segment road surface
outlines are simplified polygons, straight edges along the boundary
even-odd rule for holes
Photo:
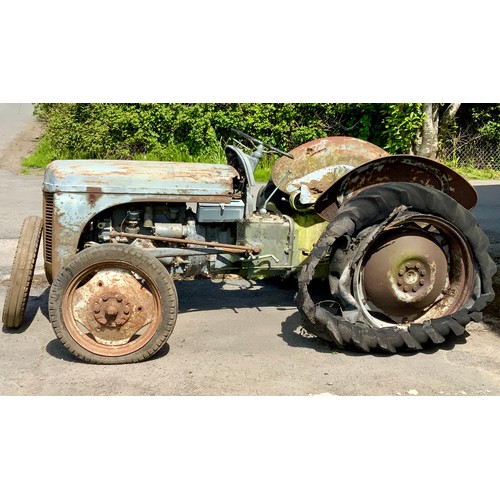
[[[17,103],[0,103],[0,154],[22,130],[26,124],[35,120],[33,113],[33,105],[28,103],[21,104]]]

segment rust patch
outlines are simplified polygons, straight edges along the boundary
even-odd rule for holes
[[[122,346],[126,350],[126,346],[133,337],[145,327],[157,321],[157,309],[153,295],[125,270],[117,268],[102,269],[89,281],[71,293],[71,299],[65,303],[65,314],[72,316],[73,321],[68,323],[72,337],[84,347],[97,354],[108,354],[108,348]]]
[[[86,190],[86,198],[90,206],[94,209],[96,202],[101,195],[102,197],[102,189],[98,187],[88,187]]]
[[[362,279],[367,298],[380,310],[389,315],[399,317],[413,316],[420,313],[436,301],[437,297],[445,288],[447,264],[446,257],[439,245],[430,237],[421,231],[400,229],[396,231],[390,231],[374,242],[363,265],[362,274]]]
[[[340,205],[351,199],[368,187],[385,183],[410,182],[434,188],[447,194],[467,209],[473,208],[477,201],[477,194],[474,189],[463,177],[439,162],[425,158],[411,155],[395,155],[374,160],[362,165],[348,173],[338,180],[318,198],[315,207],[318,214],[326,220],[331,220],[335,215]]]
[[[279,185],[290,169],[291,173],[279,187],[282,192],[289,194],[295,190],[293,185],[305,176],[304,183],[311,189],[318,193],[325,191],[328,187],[346,172],[341,169],[332,169],[328,167],[344,166],[355,168],[372,160],[389,155],[386,151],[366,141],[350,137],[339,136],[322,138],[308,142],[292,150],[293,160],[285,157],[280,158],[273,166],[271,176],[275,185]],[[324,169],[324,175],[319,179],[312,174]]]

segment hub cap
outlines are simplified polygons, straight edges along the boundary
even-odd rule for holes
[[[368,323],[377,328],[394,325],[403,325],[413,322],[421,323],[428,320],[457,312],[474,292],[474,267],[471,250],[462,233],[449,221],[432,215],[407,213],[404,217],[387,226],[380,236],[371,242],[364,256],[358,261],[353,278],[353,290],[355,299]]]
[[[123,267],[114,267],[99,269],[91,268],[75,279],[67,291],[63,301],[63,315],[70,335],[83,347],[91,352],[108,356],[125,355],[134,352],[148,341],[156,330],[161,317],[160,310],[160,299],[156,289],[148,284],[135,273],[127,269]]]
[[[413,231],[401,236],[396,232],[388,234],[380,240],[368,256],[363,273],[363,278],[367,299],[373,303],[377,308],[392,316],[402,317],[414,315],[431,305],[443,291],[447,283],[447,259],[442,249],[430,237]]]

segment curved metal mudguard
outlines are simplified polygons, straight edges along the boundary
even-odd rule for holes
[[[306,187],[313,203],[324,191],[347,172],[372,160],[382,157],[389,156],[387,152],[371,143],[360,139],[342,136],[335,136],[317,139],[303,144],[290,151],[294,158],[281,157],[272,167],[271,177],[274,185],[279,187],[280,191],[290,196]]]
[[[329,221],[334,217],[339,207],[367,187],[388,182],[410,182],[437,189],[449,195],[468,210],[472,209],[477,202],[477,194],[474,188],[461,176],[441,163],[427,158],[411,155],[394,155],[376,159],[363,164],[347,173],[337,180],[319,196],[315,204],[315,210],[322,218]]]

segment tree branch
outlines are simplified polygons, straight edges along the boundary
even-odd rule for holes
[[[441,123],[444,128],[448,127],[453,121],[461,105],[461,103],[451,103],[445,110],[442,115],[441,119]]]

